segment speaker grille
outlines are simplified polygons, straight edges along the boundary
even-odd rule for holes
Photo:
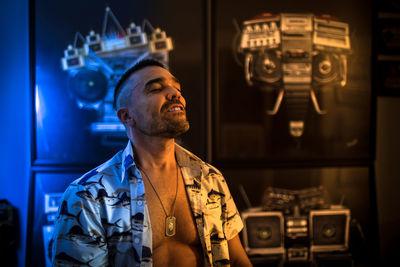
[[[282,243],[281,217],[274,215],[273,216],[263,215],[265,216],[249,217],[246,220],[246,224],[248,236],[248,243],[250,248],[265,248],[280,247]]]
[[[313,222],[314,244],[317,245],[325,245],[344,244],[345,240],[346,215],[331,215],[313,216]]]
[[[350,218],[350,210],[324,210],[322,211],[311,211],[310,215],[311,223],[311,238],[312,250],[337,249],[345,249],[348,245],[349,224]]]

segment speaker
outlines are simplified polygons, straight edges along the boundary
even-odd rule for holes
[[[348,249],[349,230],[350,220],[350,209],[339,209],[315,210],[311,210],[309,214],[310,232],[310,248],[311,252],[338,251],[343,251]]]
[[[246,211],[241,213],[244,224],[243,237],[243,242],[246,252],[250,255],[285,254],[284,243],[284,218],[282,212],[270,211]]]

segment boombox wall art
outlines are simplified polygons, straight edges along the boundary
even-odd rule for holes
[[[244,71],[247,84],[253,86],[257,82],[262,89],[278,90],[273,109],[266,110],[267,115],[277,115],[284,99],[286,100],[289,119],[288,124],[289,133],[293,137],[301,137],[304,132],[304,123],[307,112],[308,104],[311,100],[315,112],[320,115],[324,115],[327,111],[321,110],[315,91],[325,85],[335,85],[345,87],[347,80],[347,55],[351,53],[349,35],[349,27],[347,23],[341,22],[329,15],[316,16],[311,14],[285,13],[277,14],[263,13],[250,20],[243,22],[240,34],[240,42],[237,46],[237,51],[244,56]]]
[[[370,74],[370,31],[368,7],[364,7],[355,14],[352,8],[362,1],[352,1],[332,6],[328,3],[315,1],[270,3],[263,8],[261,1],[251,1],[247,4],[216,1],[214,23],[215,29],[214,42],[215,52],[214,69],[216,74],[214,95],[215,113],[214,119],[215,135],[215,148],[213,156],[218,161],[248,160],[252,161],[311,160],[335,160],[368,159],[370,155],[370,101],[371,97]]]
[[[64,52],[64,56],[61,60],[63,70],[68,72],[69,89],[79,108],[93,110],[97,113],[97,120],[90,125],[91,134],[102,136],[102,145],[109,146],[124,146],[126,142],[125,128],[119,120],[113,107],[114,88],[122,74],[136,62],[144,58],[154,58],[168,65],[169,51],[173,50],[172,39],[165,34],[167,33],[159,28],[154,28],[148,20],[144,20],[141,26],[137,25],[133,22],[125,30],[120,24],[118,20],[110,8],[106,7],[103,25],[101,34],[91,30],[85,39],[78,31],[75,35],[74,43],[69,45]]]
[[[323,199],[324,188],[321,186],[298,190],[291,190],[268,187],[264,192],[262,207],[251,208],[242,212],[241,215],[244,222],[243,241],[246,252],[250,255],[272,255],[279,256],[283,261],[292,262],[300,262],[315,261],[315,254],[324,253],[347,253],[349,249],[350,210],[342,205],[331,205]]]
[[[81,9],[75,9],[79,2],[75,0],[49,4],[43,0],[35,2],[37,12],[36,17],[35,90],[34,97],[35,117],[36,121],[34,137],[36,138],[33,152],[35,164],[53,165],[62,164],[98,164],[126,146],[127,140],[124,126],[119,121],[113,108],[113,89],[123,72],[140,59],[147,57],[155,58],[170,66],[170,52],[174,50],[173,42],[176,41],[165,27],[166,23],[161,19],[157,22],[155,12],[145,12],[147,5],[157,5],[154,1],[147,4],[139,4],[133,1],[128,1],[110,6],[94,1],[86,1]]]

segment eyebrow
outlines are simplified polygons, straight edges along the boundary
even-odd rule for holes
[[[152,79],[148,81],[145,83],[145,87],[146,87],[151,84],[154,83],[156,83],[161,82],[167,80],[164,78],[154,78],[156,79]],[[171,79],[175,82],[180,85],[180,83],[178,79],[176,77],[172,76]]]

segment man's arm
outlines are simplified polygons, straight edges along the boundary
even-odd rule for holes
[[[52,249],[52,262],[53,266],[66,266],[79,265],[104,266],[108,266],[108,252],[104,230],[101,223],[99,205],[94,201],[89,201],[89,192],[82,186],[75,185],[69,187],[64,194],[55,225],[53,236]],[[81,192],[86,192],[85,197],[79,197]]]
[[[236,267],[234,266],[247,267],[251,267],[252,265],[242,245],[238,234],[235,237],[229,240],[228,241],[229,255],[230,253],[231,266]]]

